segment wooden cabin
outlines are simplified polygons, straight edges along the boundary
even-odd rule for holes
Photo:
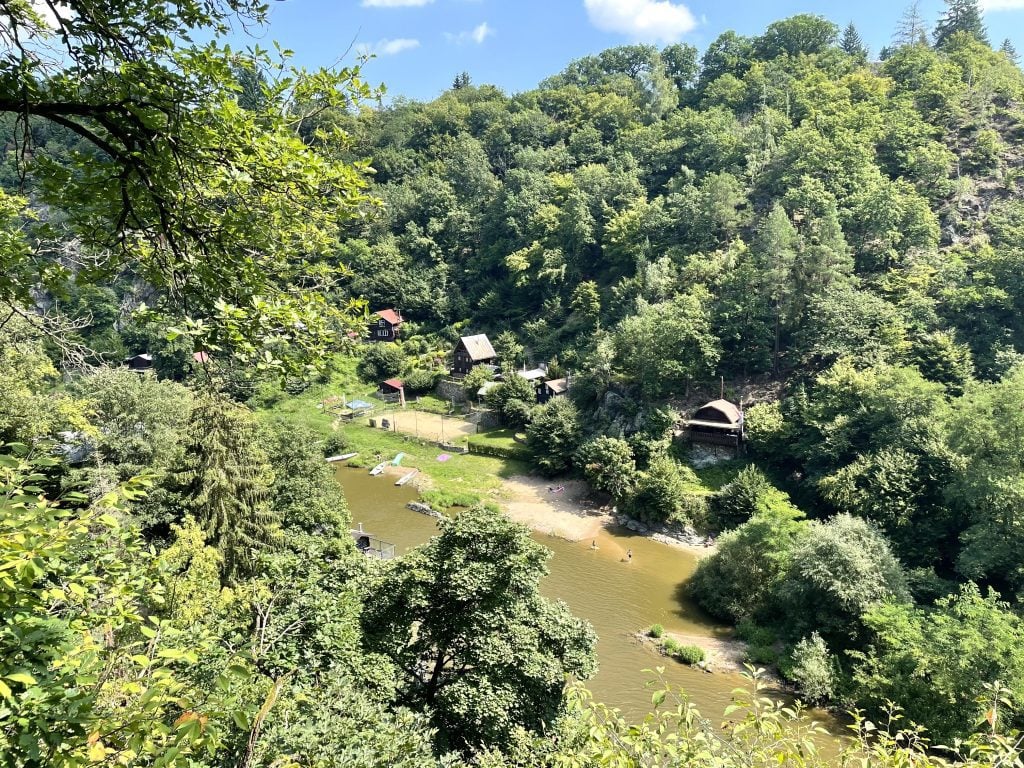
[[[405,405],[404,382],[396,377],[382,381],[379,386],[379,390],[383,399],[388,402],[398,402],[403,408]]]
[[[400,336],[400,330],[403,320],[400,312],[393,309],[386,309],[375,312],[369,325],[370,339],[376,342],[393,342],[398,340]]]
[[[152,355],[145,353],[140,354],[124,358],[123,362],[130,370],[142,372],[153,369],[153,360]]]
[[[685,423],[687,439],[693,442],[730,446],[738,450],[743,440],[744,428],[743,414],[739,406],[723,399],[719,399],[708,403],[695,411],[692,417]]]
[[[540,398],[540,402],[545,403],[555,397],[567,395],[569,387],[569,377],[545,381],[541,390]]]
[[[486,334],[461,337],[453,352],[453,362],[451,370],[452,375],[458,377],[465,376],[475,367],[479,365],[491,365],[496,361],[497,355]]]

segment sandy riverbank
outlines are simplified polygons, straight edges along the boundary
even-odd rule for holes
[[[611,522],[610,510],[600,505],[592,498],[590,489],[584,482],[576,480],[559,480],[553,481],[525,475],[516,475],[502,481],[502,508],[510,518],[535,530],[572,541],[578,541],[596,537],[599,531]]]
[[[527,475],[516,475],[502,481],[502,508],[510,518],[535,530],[572,541],[594,539],[601,530],[617,527],[610,507],[595,499],[593,491],[585,482],[578,480],[549,480]],[[648,537],[672,547],[689,551],[701,558],[715,552],[714,547],[695,546],[658,534],[648,534]],[[555,488],[563,489],[557,493],[553,492]]]

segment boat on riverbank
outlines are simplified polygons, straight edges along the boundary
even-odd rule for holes
[[[358,456],[358,452],[352,452],[343,454],[329,457],[325,458],[327,462],[332,463],[346,461]]]
[[[377,476],[383,473],[383,472],[390,462],[388,461],[383,461],[378,464],[372,468],[368,473],[372,476]]]
[[[404,475],[399,479],[395,483],[396,486],[403,486],[419,473],[419,469],[413,469],[413,470]]]

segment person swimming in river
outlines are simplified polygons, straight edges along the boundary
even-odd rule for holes
[[[597,544],[596,539],[592,541],[592,543],[590,547],[593,551],[598,549],[598,545]]]
[[[626,560],[627,562],[631,562],[633,557],[631,549],[627,549],[626,556]]]

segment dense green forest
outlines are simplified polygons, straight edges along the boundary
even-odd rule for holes
[[[489,332],[505,370],[540,363],[573,379],[569,396],[535,406],[531,389],[509,374],[486,397],[505,426],[524,432],[538,474],[581,476],[634,519],[721,534],[689,586],[707,612],[734,624],[756,664],[775,666],[805,700],[857,712],[846,757],[893,765],[1018,763],[1024,689],[1024,153],[1024,78],[1011,45],[991,45],[976,0],[952,0],[936,25],[911,8],[876,61],[855,30],[809,14],[778,21],[754,38],[725,33],[701,52],[688,45],[619,47],[574,62],[530,91],[510,96],[463,73],[434,102],[380,101],[358,67],[311,72],[290,66],[287,52],[234,51],[223,44],[232,23],[263,24],[268,8],[257,0],[72,0],[49,19],[25,0],[0,0],[0,139],[0,609],[0,763],[16,766],[581,766],[821,764],[813,730],[779,702],[742,692],[724,730],[671,691],[654,688],[655,714],[634,725],[585,691],[596,660],[593,628],[538,590],[550,552],[485,503],[441,521],[439,536],[407,555],[379,564],[356,551],[345,501],[324,458],[346,445],[277,414],[274,407],[356,359],[366,383],[400,374],[413,391],[431,391],[460,335]],[[720,389],[746,406],[747,452],[716,493],[700,493],[692,455],[672,434],[688,408]],[[407,324],[398,344],[362,344],[368,310],[400,308]],[[154,371],[142,375],[119,364],[140,352],[153,355]],[[471,395],[491,374],[473,372],[464,384]]]

